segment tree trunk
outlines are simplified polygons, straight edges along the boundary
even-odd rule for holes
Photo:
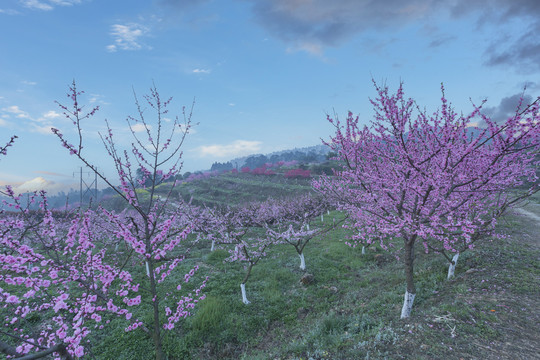
[[[410,315],[416,293],[416,290],[414,282],[414,239],[405,238],[405,254],[404,258],[405,262],[405,272],[407,285],[406,292],[404,297],[404,301],[401,314],[401,318],[408,318]]]
[[[241,287],[242,295],[242,302],[247,305],[247,304],[251,303],[250,302],[247,298],[246,294],[245,285],[250,275],[251,271],[253,267],[253,263],[250,263],[246,274],[240,286]]]
[[[460,252],[456,253],[452,259],[452,261],[449,266],[447,279],[449,279],[454,276],[455,268],[457,264],[457,261],[459,257],[459,253]]]
[[[242,294],[242,302],[247,305],[248,304],[250,304],[250,301],[247,299],[245,287],[245,283],[241,283],[240,285]]]
[[[302,251],[299,255],[301,263],[300,264],[300,268],[301,270],[305,270],[306,267],[305,260],[303,252]]]
[[[150,261],[146,261],[148,272],[149,270],[150,286],[150,290],[153,297],[152,301],[153,307],[153,329],[152,336],[154,343],[156,360],[165,360],[165,356],[163,352],[161,340],[161,331],[159,313],[159,304],[157,292],[157,289],[154,272],[153,265]]]

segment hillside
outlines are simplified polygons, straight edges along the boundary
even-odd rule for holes
[[[294,196],[307,193],[311,191],[311,178],[287,178],[278,175],[272,176],[245,174],[234,174],[229,173],[188,182],[184,181],[177,185],[173,191],[173,199],[181,196],[184,201],[190,201],[192,198],[192,203],[198,205],[202,204],[211,205],[232,205],[232,206],[254,201],[261,201],[271,198],[280,198]],[[167,183],[157,188],[158,194],[165,195],[165,193],[159,191],[168,189]]]
[[[211,171],[218,170],[218,171],[235,169],[240,170],[241,168],[246,166],[252,168],[260,167],[266,163],[289,162],[294,161],[301,164],[314,163],[321,163],[327,161],[327,156],[330,150],[326,145],[317,145],[313,146],[279,151],[267,154],[255,154],[230,160],[224,163],[215,162],[212,166]]]
[[[447,264],[442,257],[424,253],[421,247],[417,247],[415,273],[418,293],[411,317],[401,321],[399,314],[403,299],[404,277],[402,261],[377,246],[371,246],[364,255],[359,248],[350,248],[345,243],[351,232],[340,227],[331,228],[335,220],[342,219],[345,214],[335,211],[312,220],[311,227],[329,227],[330,231],[311,240],[304,250],[307,270],[300,270],[298,254],[289,244],[272,246],[253,270],[246,287],[251,304],[242,304],[239,284],[245,276],[244,264],[226,261],[230,254],[227,250],[210,251],[210,241],[191,237],[177,249],[187,255],[170,279],[171,283],[181,283],[183,274],[198,266],[193,283],[198,285],[207,275],[206,298],[191,311],[193,315],[181,320],[173,331],[163,333],[164,349],[169,359],[202,360],[225,359],[336,360],[381,359],[538,359],[537,350],[540,346],[540,336],[537,330],[540,319],[540,248],[538,234],[540,210],[540,193],[523,209],[510,213],[499,222],[499,230],[507,237],[492,239],[461,255],[454,279],[446,280]],[[177,184],[173,196],[193,197],[193,201],[213,205],[237,204],[274,197],[290,197],[310,191],[310,178],[287,178],[282,175],[259,175],[247,173],[229,173]],[[112,318],[106,333],[90,334],[92,359],[149,360],[155,357],[151,340],[143,331],[126,332],[124,319]],[[132,263],[134,276],[145,277],[144,267]],[[157,195],[164,195],[165,184],[158,188]],[[189,291],[195,285],[183,283],[183,289]],[[148,309],[133,309],[142,317]],[[38,321],[43,314],[34,315]]]
[[[540,310],[540,249],[537,236],[538,222],[533,218],[510,213],[500,222],[499,229],[507,238],[488,241],[463,254],[459,261],[454,280],[446,280],[447,265],[444,258],[425,254],[418,248],[416,272],[418,293],[411,318],[404,320],[399,319],[404,287],[403,264],[390,254],[377,247],[371,247],[364,256],[359,249],[352,249],[343,243],[349,232],[338,227],[324,236],[313,239],[306,248],[307,272],[314,277],[308,284],[301,281],[305,273],[298,268],[298,257],[292,247],[285,245],[275,246],[253,271],[252,277],[246,287],[252,304],[244,305],[241,301],[239,284],[245,271],[242,265],[223,261],[229,254],[221,249],[210,253],[208,242],[195,243],[179,274],[196,264],[200,266],[200,277],[207,275],[211,277],[205,290],[207,297],[194,311],[194,316],[184,319],[178,331],[165,335],[164,342],[169,359],[274,359],[291,360],[424,359],[538,359]],[[126,349],[138,348],[141,360],[152,359],[151,342],[140,332],[125,333],[120,323],[94,350],[99,359],[132,359]],[[311,225],[321,226],[343,216],[336,211]],[[525,210],[539,216],[539,196]]]

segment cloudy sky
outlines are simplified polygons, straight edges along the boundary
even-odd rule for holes
[[[141,96],[147,93],[153,82],[164,97],[172,96],[171,116],[195,101],[193,120],[198,123],[184,145],[184,171],[207,170],[214,161],[225,161],[235,157],[319,144],[333,130],[325,119],[327,113],[345,114],[350,109],[367,123],[373,116],[368,98],[376,96],[370,79],[394,88],[403,80],[406,93],[431,112],[439,105],[441,81],[445,84],[446,94],[458,111],[469,112],[473,103],[487,98],[486,111],[494,117],[503,118],[512,112],[526,84],[526,99],[536,98],[540,91],[540,1],[536,0],[246,0],[146,0],[114,1],[82,0],[1,0],[0,8],[0,141],[3,145],[13,134],[20,137],[5,157],[0,158],[0,185],[10,183],[25,189],[43,185],[53,191],[77,182],[74,176],[81,164],[64,149],[50,131],[54,125],[75,143],[77,134],[54,100],[68,104],[66,93],[74,78],[85,95],[81,99],[87,109],[100,105],[100,112],[82,123],[87,157],[112,177],[112,164],[100,146],[98,131],[103,133],[105,118],[112,124],[121,148],[130,145],[125,118],[136,113],[132,91]]]

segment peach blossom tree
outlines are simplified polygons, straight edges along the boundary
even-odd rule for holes
[[[450,265],[449,274],[452,275],[459,254],[474,247],[477,241],[493,235],[497,221],[508,209],[539,190],[537,173],[540,129],[539,98],[531,104],[520,103],[514,115],[499,124],[481,112],[483,103],[467,115],[459,115],[449,104],[442,89],[441,108],[430,115],[420,109],[412,99],[405,98],[402,83],[395,94],[390,94],[387,86],[381,87],[374,82],[378,97],[371,101],[376,115],[369,126],[359,126],[359,118],[349,113],[344,124],[337,119],[327,118],[336,131],[327,143],[342,164],[333,176],[323,176],[314,182],[315,189],[334,199],[339,208],[349,214],[348,226],[358,231],[358,235],[353,237],[353,243],[367,245],[377,241],[383,249],[399,249],[398,255],[402,255],[405,267],[406,289],[401,318],[409,317],[416,292],[414,277],[415,250],[419,244],[424,250],[445,256]],[[472,119],[481,121],[482,127],[473,126]]]

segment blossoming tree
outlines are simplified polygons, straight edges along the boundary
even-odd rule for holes
[[[183,108],[183,122],[177,115],[168,127],[165,121],[172,98],[163,101],[154,85],[150,90],[150,94],[144,96],[145,104],[155,115],[155,122],[151,123],[146,119],[146,111],[135,94],[135,102],[137,109],[137,117],[128,117],[127,122],[132,134],[131,157],[127,150],[119,151],[113,137],[113,131],[107,122],[108,133],[101,137],[109,156],[113,161],[119,178],[120,186],[116,188],[110,180],[83,156],[81,121],[95,113],[96,108],[83,115],[82,108],[78,103],[78,96],[82,93],[77,91],[74,82],[69,94],[73,104],[72,108],[59,104],[66,116],[72,120],[79,134],[78,145],[71,145],[57,129],[53,129],[64,147],[76,156],[110,186],[129,204],[130,213],[126,215],[103,211],[104,218],[116,227],[114,234],[131,248],[126,257],[138,257],[145,268],[147,277],[146,284],[142,286],[149,294],[148,301],[153,313],[152,322],[149,326],[155,349],[156,359],[163,359],[161,328],[172,330],[180,319],[189,315],[189,309],[205,296],[201,292],[207,282],[204,280],[194,294],[182,295],[177,293],[160,291],[160,284],[165,280],[184,258],[184,253],[176,251],[178,246],[192,230],[182,213],[182,207],[167,207],[176,182],[164,183],[167,179],[176,177],[181,171],[181,147],[191,127],[192,108],[188,113]],[[149,197],[143,201],[139,197],[138,187],[148,191]],[[198,268],[196,266],[183,277],[187,283]],[[160,184],[165,188],[164,195],[159,195],[155,192]],[[163,324],[161,318],[163,311],[168,320]],[[135,131],[136,127],[143,129],[141,136]],[[170,299],[177,299],[173,307],[169,305]],[[182,287],[179,283],[175,290],[180,291]],[[136,168],[143,177],[137,177]],[[127,329],[132,330],[137,323]]]
[[[10,138],[10,140],[2,147],[0,147],[0,155],[6,155],[7,153],[7,148],[13,145],[13,144],[18,137],[15,135]]]
[[[52,211],[48,209],[44,193],[34,195],[25,206],[17,195],[8,187],[6,192],[12,201],[8,204],[20,212],[5,214],[0,220],[0,246],[3,252],[0,256],[2,267],[0,273],[0,300],[3,325],[1,333],[10,337],[16,345],[3,344],[3,352],[12,356],[24,355],[36,359],[54,353],[65,359],[82,356],[85,352],[84,340],[93,329],[102,329],[112,315],[124,317],[129,323],[133,314],[128,307],[138,304],[141,295],[125,296],[137,292],[138,286],[129,273],[118,266],[107,264],[105,249],[98,250],[96,244],[108,235],[101,232],[92,210],[55,220]],[[41,212],[29,212],[29,204],[40,201]]]
[[[267,229],[267,233],[274,238],[276,243],[281,243],[290,245],[294,247],[300,259],[300,269],[305,270],[306,266],[304,250],[310,240],[317,236],[321,236],[334,228],[334,223],[326,224],[323,223],[323,212],[330,210],[330,203],[320,196],[304,195],[295,198],[284,200],[274,200],[274,207],[278,210],[273,212],[277,214],[275,220],[271,223],[275,226]],[[321,216],[321,226],[312,230],[309,223],[319,216]]]
[[[450,262],[449,274],[453,273],[458,254],[473,247],[477,241],[493,233],[497,219],[518,202],[540,190],[536,172],[540,133],[539,99],[528,105],[520,103],[514,115],[500,124],[481,113],[483,103],[466,116],[459,116],[448,103],[442,86],[442,107],[431,115],[419,110],[414,117],[415,101],[405,98],[402,83],[395,94],[390,94],[387,86],[381,87],[374,83],[379,97],[371,101],[375,111],[375,117],[370,126],[359,127],[359,118],[349,113],[344,125],[337,119],[328,118],[337,131],[327,144],[337,153],[342,166],[332,177],[324,176],[314,182],[315,188],[336,200],[340,208],[350,214],[349,226],[356,228],[359,234],[353,239],[364,246],[376,241],[386,250],[389,246],[402,249],[406,276],[406,291],[401,317],[409,317],[416,292],[414,281],[414,261],[416,244],[422,244],[426,252],[441,254]],[[481,119],[483,127],[473,126],[472,119]]]
[[[123,317],[126,322],[126,331],[145,331],[153,340],[156,359],[164,359],[162,329],[171,330],[179,320],[187,316],[198,301],[204,298],[202,291],[206,284],[205,280],[189,294],[181,287],[195,275],[196,266],[178,279],[170,276],[186,255],[179,247],[191,230],[191,226],[182,212],[182,207],[167,206],[175,183],[163,183],[166,179],[177,176],[181,166],[181,146],[191,126],[191,113],[185,114],[183,123],[176,117],[167,129],[164,119],[170,100],[162,101],[155,87],[145,96],[146,104],[156,113],[157,121],[150,123],[145,119],[145,110],[135,98],[139,117],[127,119],[134,139],[130,152],[118,150],[110,126],[102,140],[118,174],[120,186],[116,186],[88,160],[84,151],[81,121],[93,116],[98,109],[94,108],[85,114],[78,100],[81,94],[73,84],[68,95],[72,102],[70,107],[59,104],[67,118],[71,119],[78,135],[76,146],[69,143],[58,129],[52,129],[65,148],[91,169],[125,201],[126,210],[120,213],[99,208],[95,211],[81,209],[66,219],[56,219],[47,207],[45,194],[41,193],[41,211],[32,213],[21,203],[21,197],[8,187],[4,193],[11,199],[9,204],[18,214],[3,214],[0,223],[0,238],[2,267],[0,271],[0,310],[12,310],[10,314],[2,311],[3,333],[16,342],[16,347],[0,341],[0,351],[12,356],[24,355],[28,358],[38,358],[53,353],[64,358],[80,357],[87,353],[82,341],[91,331],[98,331],[107,325],[110,316]],[[44,322],[29,335],[27,325],[32,314],[44,314]],[[134,130],[135,125],[144,129],[145,138],[139,138]],[[139,188],[143,188],[150,194],[144,200],[140,198]],[[125,244],[119,249],[115,248],[112,236]],[[146,316],[145,309],[151,309],[151,316]],[[136,169],[144,175],[136,177]],[[159,184],[161,192],[157,194]]]

